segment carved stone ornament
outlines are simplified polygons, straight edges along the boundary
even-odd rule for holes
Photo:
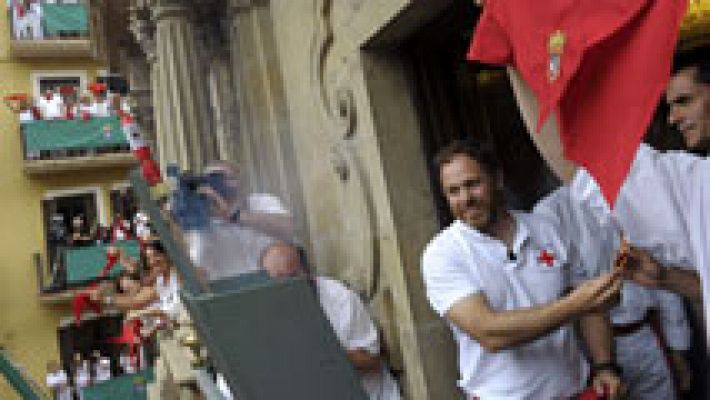
[[[330,157],[333,170],[342,184],[337,189],[341,211],[337,222],[343,235],[347,240],[340,241],[340,251],[347,255],[344,259],[348,263],[346,273],[357,274],[353,279],[364,283],[366,299],[371,300],[379,290],[381,273],[380,268],[381,256],[376,209],[372,189],[367,172],[352,140],[356,132],[357,116],[353,89],[341,83],[347,81],[348,71],[345,60],[333,60],[333,48],[335,44],[332,22],[332,14],[333,0],[314,0],[314,8],[316,24],[311,46],[311,84],[316,93],[323,120],[323,124],[333,142]],[[331,65],[335,61],[341,64]],[[334,72],[340,72],[339,78]]]

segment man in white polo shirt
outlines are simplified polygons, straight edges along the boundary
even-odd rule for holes
[[[646,288],[633,282],[624,282],[621,304],[609,311],[613,327],[616,359],[622,370],[623,379],[628,388],[629,398],[648,400],[670,400],[676,398],[676,389],[685,392],[690,389],[690,371],[684,353],[690,347],[690,329],[681,298],[670,292]],[[608,268],[616,250],[620,245],[619,231],[609,218],[599,218],[594,209],[604,205],[600,191],[596,198],[579,198],[581,180],[575,180],[568,186],[562,186],[537,203],[533,212],[537,215],[546,217],[558,227],[560,233],[570,241],[571,250],[587,276],[596,276]],[[671,246],[653,246],[653,255],[669,263],[678,262],[677,253]],[[624,239],[636,244],[637,234],[631,230]],[[676,388],[673,381],[675,375],[678,384]],[[589,204],[594,199],[598,204]]]
[[[583,337],[593,362],[591,374],[595,389],[613,399],[618,398],[623,392],[617,366],[613,362],[610,326],[605,311],[618,297],[622,282],[617,272],[607,273],[598,278],[587,280],[569,294],[564,294],[572,285],[574,270],[569,266],[567,246],[551,223],[534,215],[508,212],[503,206],[497,163],[489,150],[464,142],[456,142],[441,150],[436,161],[442,190],[456,220],[428,243],[422,258],[423,274],[428,298],[435,311],[445,318],[450,325],[458,345],[460,377],[459,385],[471,399],[549,399],[570,397],[582,391],[588,378],[588,368],[574,334],[572,323],[579,319]]]

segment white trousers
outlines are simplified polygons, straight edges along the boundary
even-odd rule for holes
[[[671,373],[660,345],[650,326],[646,326],[629,335],[615,337],[617,360],[622,369],[624,381],[628,387],[630,400],[672,400],[676,398]]]

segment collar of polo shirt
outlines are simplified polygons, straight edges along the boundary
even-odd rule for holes
[[[520,254],[523,247],[531,238],[529,229],[523,220],[519,216],[519,212],[513,211],[509,211],[515,222],[515,232],[511,250],[516,255]],[[462,221],[457,219],[455,223],[460,225],[464,229],[471,233],[470,239],[478,240],[482,242],[493,242],[500,246],[503,252],[504,257],[507,259],[508,255],[508,248],[502,240],[480,231],[474,228]],[[521,263],[517,262],[510,262],[509,265],[516,267],[520,266]]]

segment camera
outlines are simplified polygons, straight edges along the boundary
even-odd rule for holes
[[[199,230],[207,228],[210,223],[210,199],[203,194],[199,192],[199,188],[206,187],[210,188],[223,198],[229,196],[229,191],[225,183],[225,176],[223,173],[193,174],[188,172],[179,176],[177,180],[177,187],[173,194],[172,208],[177,224],[184,230]]]

